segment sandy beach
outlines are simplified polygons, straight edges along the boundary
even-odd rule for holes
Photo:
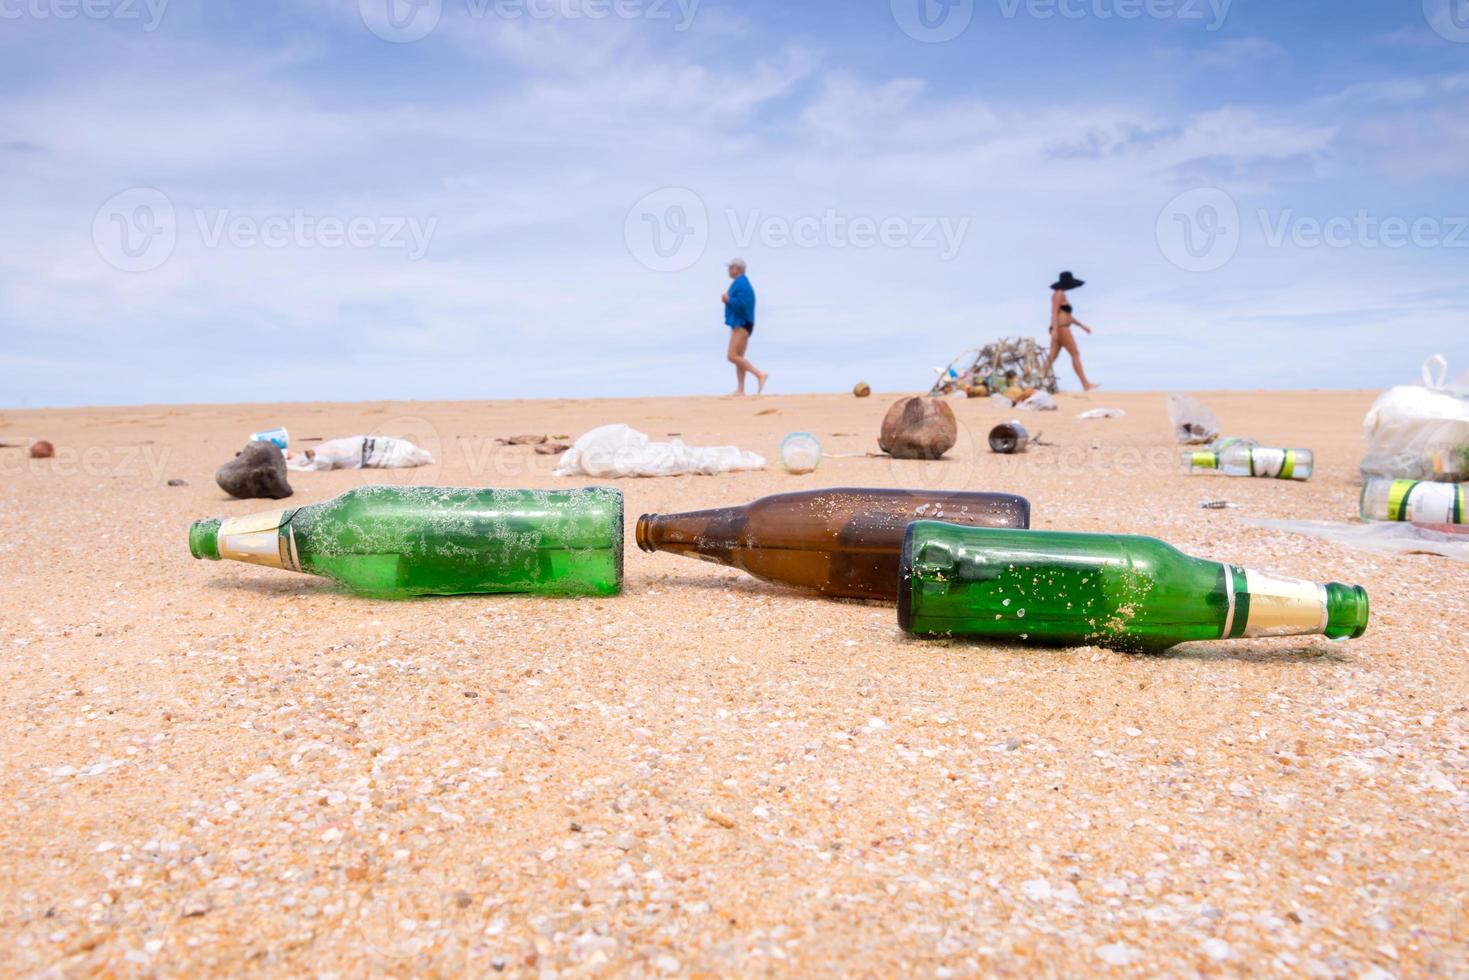
[[[5,830],[0,868],[0,973],[72,975],[851,975],[1267,974],[1322,977],[1465,976],[1469,964],[1469,677],[1464,566],[1437,557],[1385,557],[1242,524],[1240,518],[1355,520],[1362,418],[1375,392],[1202,393],[1229,432],[1316,450],[1318,474],[1307,484],[1187,476],[1178,469],[1162,394],[1060,395],[1061,411],[1023,419],[1047,443],[1018,458],[990,455],[984,434],[1016,413],[960,399],[961,441],[945,462],[836,457],[808,476],[788,476],[774,459],[786,432],[813,431],[832,454],[871,451],[891,396],[256,405],[0,411],[0,442],[53,441],[58,457],[34,462],[22,448],[0,448],[0,734]],[[743,503],[773,492],[834,486],[923,486],[1019,492],[1032,500],[1036,528],[1153,534],[1195,555],[1309,579],[1365,585],[1374,609],[1367,637],[1344,645],[1318,639],[1196,644],[1156,657],[905,639],[885,605],[821,601],[714,566],[636,551],[630,526],[637,515]],[[762,473],[621,481],[629,512],[626,590],[620,599],[455,598],[396,603],[356,598],[320,579],[188,556],[189,521],[272,509],[270,502],[229,500],[211,477],[253,431],[286,424],[294,437],[407,436],[436,454],[436,465],[367,479],[441,485],[554,487],[591,484],[552,476],[555,459],[494,441],[525,432],[572,437],[611,421],[696,444],[736,444],[771,460]],[[365,481],[358,472],[292,474],[294,505],[322,501]],[[1107,405],[1128,410],[1124,420],[1078,421],[1077,412]],[[1201,511],[1206,499],[1229,499],[1241,510]]]

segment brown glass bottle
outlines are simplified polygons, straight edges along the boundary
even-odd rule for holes
[[[927,519],[979,527],[1028,529],[1031,505],[1022,497],[1005,494],[840,488],[769,496],[746,506],[674,515],[645,515],[637,522],[636,541],[644,552],[664,551],[738,568],[766,581],[812,590],[828,596],[896,601],[899,590],[899,565],[905,528],[912,522]]]

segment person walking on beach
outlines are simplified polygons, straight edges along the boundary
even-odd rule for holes
[[[743,259],[735,258],[728,263],[728,274],[732,282],[730,289],[721,297],[725,307],[725,323],[731,329],[727,354],[729,362],[735,366],[737,375],[737,390],[733,393],[736,397],[745,395],[746,374],[753,374],[758,382],[757,394],[763,393],[769,375],[760,371],[745,356],[755,325],[756,294],[746,274],[747,266]]]
[[[1069,353],[1076,373],[1086,392],[1093,390],[1100,386],[1089,381],[1085,373],[1077,345],[1071,327],[1076,326],[1092,335],[1092,329],[1074,317],[1073,307],[1066,293],[1084,286],[1085,282],[1075,278],[1070,270],[1061,273],[1059,280],[1052,284],[1053,295],[1050,333],[1051,343],[1047,364],[1049,373],[1063,347]]]

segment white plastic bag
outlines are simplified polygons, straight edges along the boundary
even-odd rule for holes
[[[1348,548],[1381,554],[1404,555],[1434,555],[1469,563],[1469,534],[1445,528],[1398,523],[1377,523],[1349,524],[1321,521],[1251,520],[1242,522],[1262,529],[1282,531],[1322,539]]]
[[[764,468],[766,460],[757,454],[731,446],[709,447],[691,447],[678,440],[662,443],[651,442],[647,435],[624,424],[612,424],[595,429],[580,437],[562,457],[555,471],[558,476],[588,476],[597,478],[650,477],[696,474],[706,475]]]
[[[287,464],[290,469],[298,471],[320,471],[337,469],[390,468],[409,468],[432,464],[435,460],[432,454],[410,442],[390,437],[368,436],[357,436],[323,442],[312,450],[309,456],[304,452],[293,453]]]
[[[1080,413],[1077,418],[1081,420],[1101,420],[1117,418],[1122,418],[1126,416],[1125,410],[1118,408],[1099,408]]]
[[[1442,355],[1436,355],[1425,361],[1422,385],[1407,385],[1391,388],[1377,399],[1364,420],[1364,433],[1368,446],[1361,468],[1363,476],[1407,479],[1456,478],[1469,481],[1469,387],[1446,386],[1448,363]]]
[[[1219,421],[1212,411],[1197,401],[1187,396],[1173,393],[1169,398],[1169,415],[1176,439],[1180,444],[1199,445],[1211,443],[1220,436],[1221,429]]]
[[[1042,390],[1037,392],[1029,398],[1019,403],[1017,407],[1022,410],[1033,411],[1058,411],[1058,405],[1053,396],[1047,392]]]

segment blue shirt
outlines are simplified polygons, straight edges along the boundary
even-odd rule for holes
[[[725,313],[725,324],[730,327],[753,327],[755,323],[756,297],[755,292],[747,276],[742,274],[733,281],[727,293],[728,297]]]

